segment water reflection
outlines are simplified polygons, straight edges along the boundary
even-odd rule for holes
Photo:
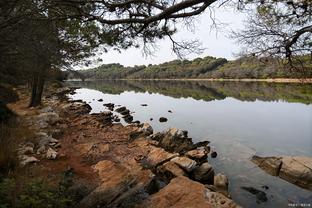
[[[204,81],[184,81],[144,80],[140,81],[130,80],[106,80],[102,81],[70,82],[77,86],[90,88],[111,94],[119,94],[125,91],[143,92],[158,93],[177,98],[182,98],[192,97],[192,99],[209,101],[214,100],[221,100],[227,97],[232,97],[244,101],[253,101],[257,100],[268,101],[277,101],[281,100],[289,102],[295,102],[308,104],[312,103],[312,84],[288,83],[277,83],[255,82],[224,82],[220,81],[216,82]]]
[[[134,119],[151,123],[155,131],[161,131],[170,127],[175,127],[188,130],[193,141],[210,140],[212,145],[218,150],[218,158],[208,160],[215,168],[217,172],[225,173],[230,179],[230,191],[233,199],[244,207],[287,207],[289,202],[307,202],[311,197],[312,193],[287,182],[279,178],[268,175],[249,161],[250,157],[255,154],[266,155],[295,155],[312,156],[312,85],[306,84],[291,84],[232,82],[204,82],[182,81],[91,81],[89,82],[71,82],[76,86],[82,87],[73,98],[84,100],[90,104],[94,113],[107,110],[102,104],[110,102],[126,106],[133,112]],[[267,202],[257,204],[255,197],[246,191],[242,190],[241,186],[260,188],[264,186],[270,187],[266,191],[268,198]],[[162,116],[168,117],[168,123],[159,123],[158,118]],[[149,104],[143,108],[142,103]],[[97,102],[101,98],[105,102]]]

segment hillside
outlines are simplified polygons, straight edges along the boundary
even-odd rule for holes
[[[303,66],[304,70],[290,70],[285,67],[285,65],[282,65],[280,60],[272,59],[259,59],[255,57],[244,57],[233,61],[229,61],[223,58],[217,58],[208,56],[203,58],[198,58],[191,60],[175,60],[156,65],[151,65],[145,66],[145,65],[130,67],[125,67],[122,65],[117,63],[109,64],[105,64],[95,68],[78,71],[81,73],[88,79],[173,79],[202,78],[200,79],[209,78],[224,78],[239,79],[248,78],[255,79],[278,78],[312,78],[312,62],[308,56],[300,57],[300,66]],[[79,78],[72,75],[68,78]]]

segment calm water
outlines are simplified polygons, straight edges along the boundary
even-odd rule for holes
[[[312,84],[287,84],[232,82],[204,82],[182,81],[92,81],[88,82],[69,82],[73,85],[81,87],[72,98],[84,100],[90,104],[94,113],[106,110],[103,104],[110,102],[125,106],[133,112],[134,119],[143,122],[149,122],[157,132],[172,127],[188,130],[194,141],[209,140],[218,152],[218,157],[208,161],[215,166],[216,171],[226,174],[230,180],[230,192],[234,200],[244,207],[287,207],[289,203],[296,202],[312,203],[312,192],[305,190],[276,177],[268,175],[254,165],[249,160],[251,156],[255,154],[264,156],[287,155],[297,155],[312,156]],[[241,189],[241,186],[250,186],[266,192],[269,200],[263,203],[257,203],[255,196]],[[157,120],[162,116],[168,118],[168,122],[162,124]],[[267,185],[270,189],[264,190],[262,185]],[[101,97],[105,102],[97,102]],[[140,104],[148,104],[145,108]]]

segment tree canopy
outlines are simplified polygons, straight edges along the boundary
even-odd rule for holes
[[[242,1],[243,9],[249,10],[249,17],[244,30],[234,33],[234,37],[237,38],[238,42],[245,44],[247,53],[259,56],[274,57],[284,57],[288,59],[289,63],[292,63],[293,58],[310,53],[312,54],[312,1],[308,0],[246,0]]]

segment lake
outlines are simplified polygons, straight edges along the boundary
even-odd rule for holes
[[[262,156],[295,155],[306,156],[312,156],[312,84],[248,82],[176,81],[162,81],[106,80],[102,81],[68,82],[72,85],[79,87],[76,94],[71,96],[72,99],[81,99],[89,103],[94,113],[108,110],[102,105],[109,102],[125,106],[133,112],[134,120],[150,123],[155,131],[162,131],[171,127],[187,130],[194,141],[209,140],[218,154],[218,158],[208,158],[209,162],[214,166],[215,172],[225,173],[230,179],[230,193],[235,202],[245,207],[287,207],[289,203],[312,203],[312,192],[298,187],[281,179],[267,174],[250,162],[250,158],[255,154]],[[240,187],[250,186],[266,192],[268,198],[268,202],[257,202],[256,197]],[[159,117],[165,117],[169,120],[163,124],[159,122]],[[262,186],[267,186],[270,188],[266,190]],[[96,101],[103,98],[104,102]]]

